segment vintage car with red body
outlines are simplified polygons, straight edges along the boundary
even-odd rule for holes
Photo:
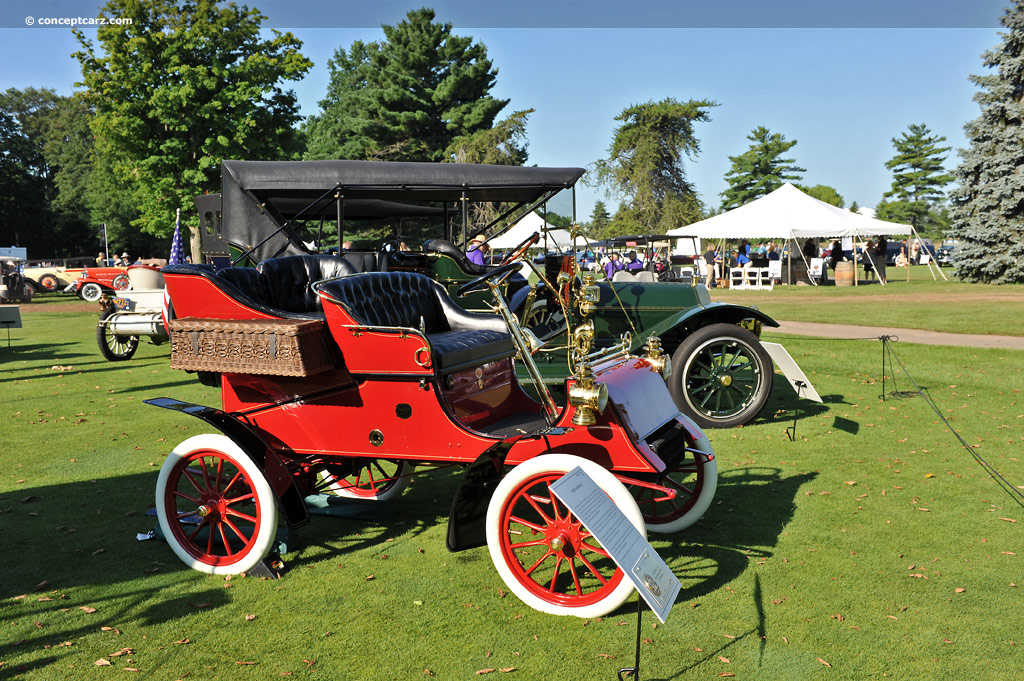
[[[171,321],[172,367],[198,372],[201,380],[221,388],[221,405],[208,407],[161,396],[148,403],[199,418],[218,431],[185,439],[166,459],[157,482],[156,503],[161,530],[175,553],[192,568],[215,575],[252,570],[270,551],[280,515],[290,528],[308,522],[310,499],[324,492],[379,503],[402,493],[412,474],[455,465],[466,468],[451,508],[446,545],[452,552],[487,546],[494,565],[509,589],[529,606],[548,613],[596,617],[618,608],[632,591],[631,582],[585,526],[549,490],[551,484],[578,466],[591,476],[639,531],[675,532],[696,522],[711,504],[717,483],[717,462],[702,429],[676,409],[664,380],[672,365],[656,337],[648,337],[641,353],[627,336],[614,346],[595,349],[591,315],[600,293],[587,272],[565,283],[547,282],[563,292],[567,318],[572,318],[573,368],[558,399],[547,389],[532,358],[544,345],[512,314],[504,294],[528,246],[523,244],[504,265],[489,268],[451,294],[442,284],[415,270],[358,271],[344,256],[306,254],[266,258],[257,267],[216,269],[201,265],[170,266],[162,270],[175,318]],[[529,203],[573,184],[583,170],[449,165],[422,164],[420,183],[407,182],[406,191],[427,193],[447,202],[491,196],[502,187]],[[452,300],[484,291],[493,296],[495,313],[469,312]],[[527,392],[517,375],[517,364],[534,377],[533,392]]]

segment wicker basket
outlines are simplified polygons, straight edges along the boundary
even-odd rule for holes
[[[333,355],[326,339],[326,331],[322,322],[315,320],[226,320],[185,318],[171,321],[171,368],[185,370],[287,376],[309,376],[326,370],[334,366]]]

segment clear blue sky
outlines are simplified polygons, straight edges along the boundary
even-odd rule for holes
[[[883,163],[894,155],[891,140],[913,123],[925,123],[952,147],[946,167],[957,164],[955,149],[966,145],[961,126],[979,114],[968,75],[983,73],[980,54],[996,46],[1001,3],[990,0],[816,0],[691,0],[643,0],[632,2],[562,0],[505,2],[362,2],[315,0],[251,0],[271,18],[267,25],[293,31],[304,43],[303,53],[316,64],[305,80],[295,85],[304,116],[315,113],[328,81],[327,62],[337,47],[382,38],[379,24],[399,22],[407,10],[424,4],[436,8],[439,20],[455,23],[455,32],[482,41],[499,72],[494,95],[512,100],[504,112],[536,108],[528,124],[530,163],[554,166],[587,166],[607,152],[619,112],[627,105],[665,98],[716,100],[710,122],[696,126],[702,153],[686,163],[687,176],[709,206],[718,206],[730,157],[743,152],[750,143],[745,137],[759,124],[799,142],[790,152],[806,171],[802,183],[833,185],[849,203],[874,206],[892,181]],[[0,10],[0,88],[49,87],[68,95],[81,75],[70,55],[78,47],[68,28],[25,27],[25,16],[96,16],[97,3],[86,0],[7,0]],[[579,192],[579,219],[587,219],[600,191],[584,187]]]

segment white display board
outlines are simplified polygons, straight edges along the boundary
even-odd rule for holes
[[[785,376],[790,385],[799,396],[821,404],[823,401],[804,373],[781,344],[762,341],[761,344]]]
[[[665,622],[681,588],[680,582],[657,552],[601,488],[579,467],[577,467],[550,485],[550,489],[583,524],[600,543],[614,561],[630,578],[641,595],[655,613],[661,622]]]

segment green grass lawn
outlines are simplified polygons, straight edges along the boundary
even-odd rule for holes
[[[998,286],[962,283],[953,279],[950,267],[942,270],[951,281],[934,280],[927,266],[911,267],[911,280],[906,281],[906,270],[888,267],[889,283],[885,286],[875,283],[863,283],[855,287],[779,286],[770,291],[751,291],[714,288],[711,292],[712,300],[756,306],[776,319],[791,321],[818,322],[932,330],[954,333],[1016,335],[1024,335],[1019,313],[1024,310],[1024,285]]]
[[[141,400],[162,395],[217,405],[219,394],[168,366],[168,348],[143,345],[130,363],[106,363],[95,346],[95,306],[47,297],[22,307],[25,328],[0,339],[0,536],[6,555],[0,579],[0,679],[109,679],[131,668],[146,679],[468,679],[489,668],[494,677],[530,679],[614,679],[617,668],[633,664],[635,601],[597,622],[533,612],[505,590],[484,548],[451,555],[445,548],[446,519],[459,474],[439,471],[417,479],[378,521],[318,518],[289,543],[289,573],[281,580],[211,577],[187,569],[163,542],[135,540],[157,523],[147,514],[162,458],[177,442],[207,429],[199,421],[144,405]],[[881,350],[877,342],[821,340],[768,335],[794,355],[826,402],[801,404],[795,443],[784,432],[792,423],[792,394],[780,384],[760,418],[747,428],[710,432],[721,474],[716,502],[699,525],[674,537],[652,536],[652,542],[683,583],[683,592],[664,626],[647,611],[643,619],[642,678],[839,679],[1011,679],[1024,668],[1021,591],[1024,586],[1024,508],[978,465],[921,397],[881,400]],[[1024,485],[1024,356],[1022,352],[897,344],[898,357],[971,446],[1016,486]],[[942,325],[963,310],[937,305],[932,319]],[[910,382],[899,376],[885,388],[907,390]]]

